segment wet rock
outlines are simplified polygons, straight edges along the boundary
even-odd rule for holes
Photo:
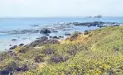
[[[39,38],[40,41],[44,41],[48,40],[48,37],[44,36],[43,36]]]
[[[17,39],[12,39],[12,41],[17,41]]]
[[[64,36],[59,36],[59,38],[64,38]]]
[[[96,26],[105,24],[105,22],[97,21],[93,21],[95,22],[88,22],[80,23],[78,22],[73,24],[76,26],[88,26],[88,27],[92,26]]]
[[[58,33],[59,32],[55,30],[51,31],[54,33]]]
[[[12,50],[16,48],[18,46],[16,45],[14,46],[9,48],[9,50]]]
[[[68,33],[65,33],[66,36],[70,36],[72,34]]]
[[[41,38],[36,38],[37,40]]]
[[[49,38],[52,38],[52,36],[49,36]]]
[[[51,31],[47,29],[44,29],[39,32],[45,34],[51,33]]]
[[[54,39],[59,39],[59,37],[55,36],[51,37]]]
[[[22,43],[20,44],[18,45],[20,46],[24,46],[24,44]]]
[[[38,27],[40,25],[30,25],[33,27]]]
[[[39,33],[40,31],[41,30],[36,30],[32,33]]]

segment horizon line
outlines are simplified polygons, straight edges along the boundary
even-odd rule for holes
[[[99,16],[97,15],[93,16],[59,16],[49,17],[51,16],[47,17],[39,17],[41,16],[37,17],[38,16],[33,17],[29,16],[21,17],[20,16],[16,17],[0,17],[0,19],[4,18],[2,19],[7,18],[88,18],[89,17],[94,18],[95,16]],[[123,17],[123,16],[101,16],[104,17]]]

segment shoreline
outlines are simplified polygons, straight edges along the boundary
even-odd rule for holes
[[[104,27],[109,26],[107,25],[113,26],[117,26],[121,25],[120,23],[112,22],[107,22],[95,21],[93,22],[81,22],[83,23],[76,22],[66,23],[56,24],[52,24],[52,25],[48,27],[44,27],[42,28],[38,25],[35,25],[31,26],[35,29],[30,29],[18,30],[4,31],[0,31],[0,32],[2,35],[5,34],[9,37],[8,35],[10,35],[11,36],[8,42],[7,41],[5,42],[9,45],[5,47],[8,49],[3,48],[5,49],[3,50],[0,51],[8,50],[12,47],[16,45],[23,44],[25,45],[30,43],[38,39],[35,38],[39,38],[43,36],[48,36],[49,38],[52,37],[56,39],[59,39],[60,40],[59,36],[64,37],[70,36],[72,33],[77,32],[84,32],[86,30],[93,30]],[[44,29],[46,29],[50,31],[51,32],[47,35],[44,33],[39,33]],[[7,45],[5,44],[0,44],[1,47]],[[4,41],[4,40],[5,39],[1,40]],[[36,26],[36,30],[35,28]]]

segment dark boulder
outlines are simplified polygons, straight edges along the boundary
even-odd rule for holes
[[[58,31],[56,30],[51,31],[54,33],[58,33]]]
[[[59,38],[64,38],[64,36],[59,36]]]
[[[27,51],[25,49],[21,49],[20,48],[19,53],[25,53]]]
[[[20,46],[24,46],[24,44],[22,43],[20,44],[18,45]]]
[[[49,36],[49,38],[52,38],[52,36]]]
[[[37,39],[39,40],[36,40],[29,45],[29,46],[34,47],[42,43],[47,40],[48,40],[48,37],[44,36],[40,38]]]
[[[70,36],[72,34],[68,33],[65,33],[66,36]]]
[[[11,71],[0,71],[0,75],[13,75]]]
[[[45,34],[51,33],[51,31],[47,29],[44,29],[39,32]]]
[[[85,30],[84,33],[84,35],[87,35],[89,33],[88,30]]]
[[[51,37],[54,39],[59,39],[59,37],[55,36]]]
[[[12,50],[16,48],[18,46],[16,45],[14,46],[9,48],[9,50]]]
[[[47,36],[43,36],[39,38],[40,41],[44,41],[48,40],[48,37]]]
[[[12,41],[17,41],[17,39],[12,39]]]
[[[59,44],[59,41],[54,39],[49,39],[48,41],[48,37],[44,36],[40,38],[37,39],[39,40],[36,40],[27,46],[32,47],[40,46],[44,44]]]

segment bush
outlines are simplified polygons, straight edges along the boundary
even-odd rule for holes
[[[44,60],[42,56],[36,56],[34,59],[35,62],[37,63],[44,62]]]
[[[51,57],[50,61],[56,63],[65,62],[68,58],[69,57],[65,57],[58,55],[60,56],[55,56]]]
[[[50,55],[55,53],[55,50],[50,48],[46,48],[48,49],[45,49],[41,52],[46,55]]]

